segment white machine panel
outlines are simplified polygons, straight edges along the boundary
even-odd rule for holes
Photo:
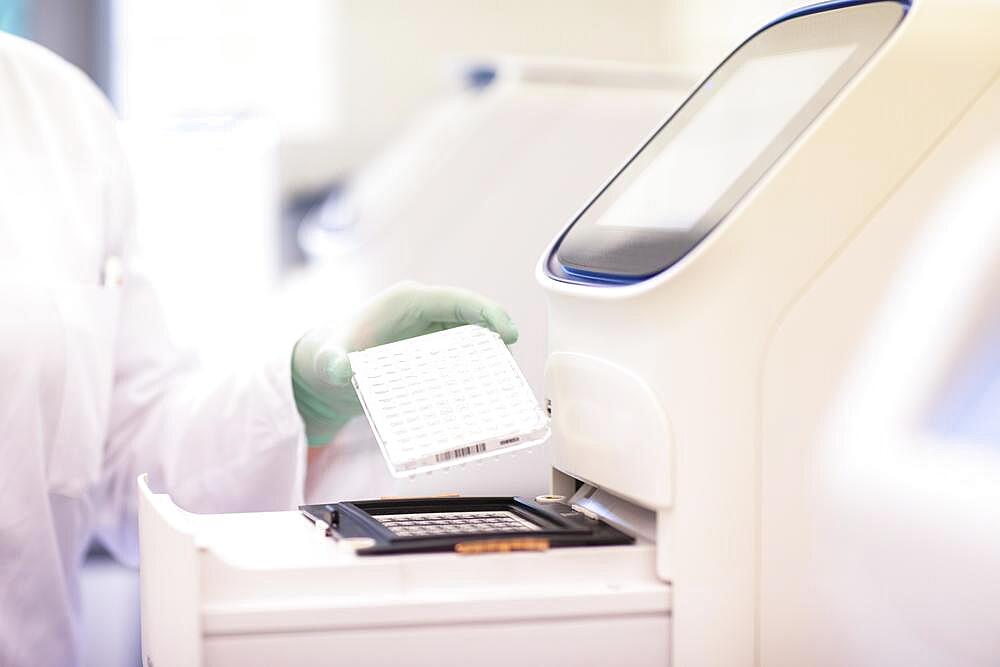
[[[600,480],[600,487],[626,498],[637,499],[648,506],[662,509],[670,504],[671,434],[662,405],[642,378],[624,368],[594,356],[557,352],[550,356],[546,370],[546,380],[554,427],[560,436],[560,443],[555,452],[554,466],[561,470],[571,470],[581,480]],[[656,475],[645,474],[652,469],[658,471]]]

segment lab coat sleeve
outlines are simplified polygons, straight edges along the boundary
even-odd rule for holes
[[[131,184],[123,158],[119,163],[120,173],[111,180],[111,217],[119,223],[111,238],[118,237],[126,269],[119,291],[113,389],[108,425],[101,496],[97,503],[99,534],[106,545],[125,562],[136,560],[137,475],[148,472],[152,489],[168,493],[180,507],[198,513],[293,509],[301,500],[305,476],[306,448],[301,422],[292,395],[290,372],[291,349],[280,350],[269,359],[248,359],[245,367],[222,372],[201,367],[193,354],[181,352],[172,344],[154,288],[135,266]],[[225,318],[224,306],[218,314]]]

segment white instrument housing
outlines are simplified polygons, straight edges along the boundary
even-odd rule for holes
[[[543,255],[536,272],[549,297],[549,351],[546,386],[551,407],[557,494],[583,480],[657,512],[657,569],[673,590],[672,657],[677,665],[844,664],[842,648],[830,636],[846,629],[822,627],[829,614],[815,607],[816,592],[832,571],[815,568],[816,546],[831,525],[812,512],[823,497],[821,467],[832,430],[840,426],[828,411],[852,370],[850,363],[881,305],[878,300],[894,277],[898,260],[945,192],[929,175],[955,174],[982,155],[984,139],[995,140],[1000,109],[1000,44],[985,26],[1000,25],[1000,3],[981,1],[939,2],[915,1],[885,44],[721,221],[671,266],[649,277],[624,280],[613,272],[590,280],[559,272],[559,252],[574,232],[572,225]],[[829,639],[818,650],[816,638]]]
[[[991,0],[916,1],[876,52],[707,233],[661,271],[632,280],[592,280],[552,273],[564,234],[544,253],[536,272],[548,300],[549,341],[545,383],[553,434],[553,494],[568,496],[590,487],[583,509],[622,525],[638,537],[635,545],[465,557],[449,553],[361,558],[348,541],[335,542],[296,513],[192,516],[140,482],[143,648],[147,665],[310,664],[332,657],[361,664],[578,664],[773,665],[948,662],[997,664],[996,631],[961,601],[974,598],[996,619],[1000,580],[986,565],[1000,558],[999,541],[975,530],[976,521],[997,521],[996,491],[987,505],[964,502],[957,480],[977,479],[978,488],[996,488],[953,462],[957,454],[923,455],[914,417],[940,382],[940,361],[956,353],[978,316],[978,300],[946,301],[950,329],[912,311],[899,275],[925,286],[935,282],[908,258],[944,227],[968,234],[968,280],[993,281],[1000,244],[995,217],[985,222],[976,215],[1000,215],[987,174],[997,174],[1000,58],[1000,4]],[[870,407],[888,385],[878,359],[896,356],[894,366],[919,368],[881,411]],[[941,358],[927,359],[927,345],[900,346],[899,321],[928,328]],[[916,471],[949,459],[950,485],[913,487]],[[886,563],[908,574],[947,571],[948,579],[921,586]],[[835,2],[798,13],[821,15],[875,2]],[[914,540],[932,547],[910,564]],[[938,522],[920,523],[928,506],[938,510]],[[994,208],[953,204],[967,196]],[[965,541],[978,549],[972,557],[953,546]],[[949,609],[954,619],[939,622],[935,608]],[[866,564],[884,576],[872,582]]]

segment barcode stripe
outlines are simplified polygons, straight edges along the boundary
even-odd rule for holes
[[[444,462],[459,458],[465,457],[473,454],[482,453],[487,450],[487,446],[484,442],[478,444],[464,447],[453,450],[440,453],[434,456],[437,463]]]

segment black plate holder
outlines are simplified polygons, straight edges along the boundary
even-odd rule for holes
[[[531,550],[538,551],[550,548],[633,544],[633,538],[601,520],[589,517],[562,503],[540,504],[521,497],[445,497],[372,500],[300,506],[306,517],[327,527],[327,535],[336,539],[365,538],[372,540],[372,544],[357,549],[358,555],[377,555],[436,552],[485,553]],[[455,534],[437,531],[433,527],[421,529],[432,534],[416,535],[398,535],[375,517],[388,515],[433,514],[462,514],[470,518],[491,513],[509,513],[533,525],[536,529],[496,531],[480,530]],[[431,522],[433,517],[417,521]]]

